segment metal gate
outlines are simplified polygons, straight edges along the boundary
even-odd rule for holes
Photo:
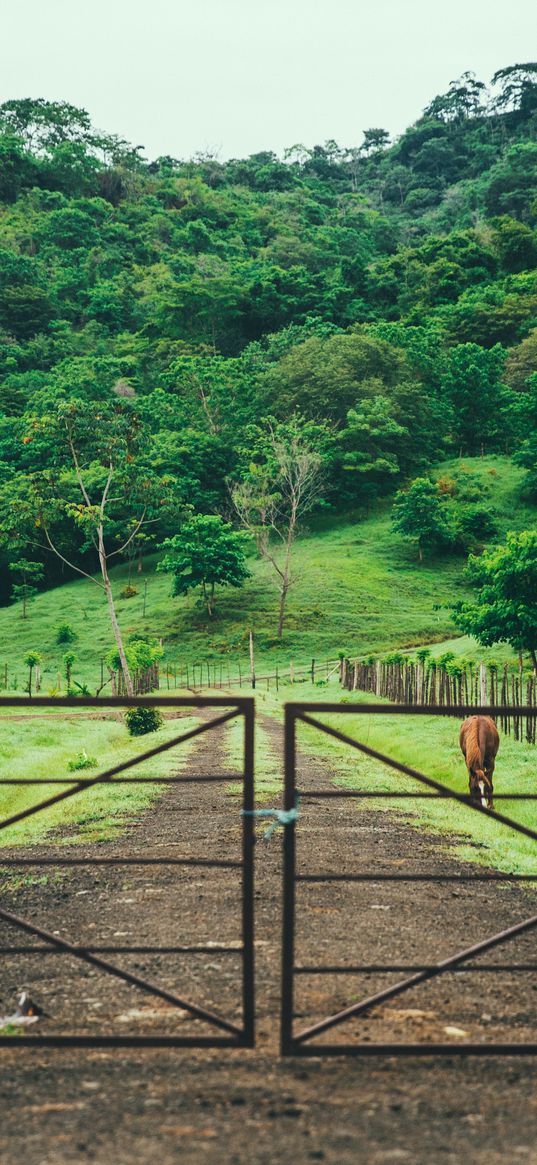
[[[467,964],[474,958],[537,926],[537,914],[478,943],[456,952],[436,964],[404,966],[397,964],[378,966],[355,964],[350,967],[319,965],[307,967],[295,965],[296,883],[344,882],[427,881],[537,882],[537,875],[490,874],[486,873],[442,875],[436,876],[412,872],[388,874],[373,871],[361,874],[323,873],[296,873],[296,827],[293,812],[297,810],[300,800],[385,797],[398,798],[434,797],[451,799],[536,841],[537,831],[514,821],[503,814],[474,804],[467,795],[459,794],[428,776],[387,756],[316,718],[318,714],[326,713],[375,716],[425,715],[458,716],[481,714],[499,717],[507,711],[502,707],[418,707],[410,705],[318,703],[287,703],[285,717],[285,810],[292,813],[284,824],[283,929],[281,1006],[281,1051],[283,1055],[316,1056],[339,1054],[356,1055],[461,1055],[537,1054],[537,1043],[396,1043],[312,1043],[316,1037],[339,1026],[352,1017],[363,1015],[375,1006],[420,984],[453,970],[472,970]],[[323,792],[297,788],[296,773],[297,723],[304,723],[415,780],[422,786],[420,791],[376,792],[333,787]],[[300,1031],[295,1031],[294,996],[296,974],[360,973],[374,971],[408,972],[398,982],[343,1009]],[[537,963],[479,966],[479,970],[537,971]],[[514,794],[495,794],[495,800],[537,800],[537,794]],[[519,708],[520,715],[535,715],[536,708]]]
[[[157,783],[161,785],[196,783],[228,784],[234,780],[242,783],[241,861],[224,861],[201,856],[197,858],[135,856],[131,857],[96,856],[92,858],[3,856],[0,849],[0,868],[62,867],[116,865],[228,868],[236,868],[242,879],[241,947],[218,946],[218,953],[240,953],[242,966],[240,985],[242,1020],[240,1025],[180,996],[161,985],[122,968],[104,956],[130,953],[181,955],[215,953],[214,945],[150,947],[93,947],[74,944],[39,926],[32,921],[0,906],[0,919],[28,936],[40,940],[41,946],[1,947],[1,955],[51,953],[74,958],[168,1003],[203,1021],[213,1030],[205,1035],[162,1035],[20,1034],[17,1039],[0,1034],[0,1045],[20,1046],[163,1047],[252,1047],[254,1043],[254,927],[253,910],[254,778],[254,700],[246,697],[185,697],[180,699],[159,696],[132,699],[118,698],[0,698],[0,708],[98,708],[154,707],[167,708],[217,709],[219,715],[89,779],[57,777],[12,779],[0,777],[0,785],[67,786],[53,795],[0,821],[2,830],[97,785],[107,783]],[[243,766],[240,774],[195,775],[155,777],[125,775],[126,770],[214,729],[238,717],[243,721]]]

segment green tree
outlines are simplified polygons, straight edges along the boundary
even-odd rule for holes
[[[528,381],[533,374],[537,374],[537,327],[534,327],[521,343],[510,349],[506,361],[504,378],[507,385],[518,391],[524,391],[528,386]]]
[[[390,140],[389,132],[382,128],[370,128],[363,131],[363,140],[360,149],[360,153],[368,156],[383,151],[388,147]]]
[[[74,652],[70,651],[64,654],[63,659],[65,674],[67,693],[69,696],[71,693],[71,684],[73,667],[76,661],[76,656]]]
[[[390,389],[408,376],[404,353],[386,341],[378,338],[360,328],[344,334],[337,334],[327,338],[313,337],[289,351],[278,364],[269,369],[260,380],[260,394],[281,419],[298,409],[306,416],[343,421],[350,408],[355,408],[359,400],[381,393],[388,395]]]
[[[29,651],[24,658],[24,664],[28,667],[29,671],[28,686],[27,688],[30,699],[32,696],[32,686],[34,670],[40,666],[42,661],[42,656],[38,653],[34,651]]]
[[[216,587],[230,586],[240,588],[251,575],[245,564],[244,536],[217,515],[197,515],[184,524],[180,532],[163,543],[162,547],[166,552],[157,569],[173,574],[173,595],[184,595],[194,589],[201,588],[209,618],[214,616]]]
[[[454,618],[461,630],[472,635],[485,647],[500,642],[507,642],[518,652],[528,652],[534,669],[537,673],[537,531],[509,532],[505,542],[486,551],[480,557],[470,557],[467,570],[468,576],[478,589],[475,602],[458,604],[454,609]]]
[[[399,491],[396,495],[393,508],[392,529],[417,543],[419,560],[423,562],[424,550],[436,551],[447,548],[453,544],[454,533],[449,518],[449,513],[436,484],[427,478],[416,478],[407,491]]]
[[[42,581],[44,574],[43,567],[41,563],[28,560],[20,557],[17,561],[9,564],[9,571],[20,578],[20,582],[12,586],[12,595],[15,600],[22,602],[22,618],[26,620],[28,604],[39,591],[35,584]]]
[[[486,446],[495,448],[499,433],[505,438],[505,429],[501,419],[502,403],[501,377],[505,358],[505,351],[499,344],[487,351],[475,343],[458,344],[450,353],[445,387],[452,405],[455,431],[454,440],[460,449],[472,453],[480,452]]]
[[[483,82],[477,80],[474,73],[467,71],[460,78],[451,82],[447,93],[434,98],[425,111],[425,116],[434,117],[446,122],[461,121],[471,117],[477,117],[482,111],[482,100],[486,88]]]
[[[337,439],[341,454],[341,463],[343,475],[355,478],[357,484],[356,493],[384,492],[400,473],[400,455],[411,440],[410,432],[394,418],[394,404],[381,395],[362,402],[357,408],[349,410],[346,426],[338,434]]]
[[[502,112],[512,110],[520,113],[524,116],[530,116],[537,108],[537,62],[530,62],[505,67],[495,72],[491,83],[500,89],[494,100],[494,109]]]

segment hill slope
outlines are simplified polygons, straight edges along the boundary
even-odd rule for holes
[[[217,598],[217,613],[212,622],[194,598],[170,598],[170,577],[156,572],[157,556],[146,559],[144,572],[133,579],[139,593],[133,598],[116,602],[123,633],[145,633],[164,640],[164,662],[182,666],[209,660],[222,661],[225,680],[228,665],[235,676],[240,662],[244,674],[248,669],[248,634],[254,630],[257,669],[336,657],[339,650],[358,655],[448,638],[455,633],[448,606],[466,591],[463,557],[434,558],[419,565],[414,549],[391,531],[389,506],[365,520],[325,516],[297,543],[295,561],[296,586],[291,590],[283,641],[276,640],[276,594],[266,564],[254,558],[249,562],[254,576],[241,591],[222,591]],[[26,679],[23,659],[28,650],[37,650],[43,657],[43,692],[55,687],[66,648],[55,644],[57,625],[67,620],[76,632],[74,677],[95,690],[99,683],[100,661],[110,650],[112,639],[104,597],[98,587],[82,579],[40,594],[29,607],[29,618],[22,620],[20,603],[0,610],[0,632],[3,648],[0,667],[8,667],[8,686],[21,688]],[[535,508],[526,506],[520,499],[521,473],[507,458],[489,457],[466,462],[481,479],[490,483],[490,501],[496,509],[501,530],[535,525]],[[116,596],[127,581],[127,567],[113,572]],[[461,463],[455,460],[438,467],[443,472],[456,469]]]

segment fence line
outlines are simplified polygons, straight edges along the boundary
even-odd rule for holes
[[[131,676],[136,696],[146,695],[153,691],[220,689],[239,688],[253,688],[264,685],[268,691],[272,684],[277,692],[281,684],[307,682],[326,682],[337,672],[341,672],[341,659],[321,661],[313,659],[307,664],[296,665],[292,660],[286,665],[274,665],[274,670],[253,676],[249,667],[242,667],[238,661],[230,665],[229,661],[211,659],[182,664],[177,662],[156,663],[147,669],[133,672]],[[93,682],[96,694],[127,695],[122,672],[111,669],[103,658],[100,662],[100,676]],[[33,690],[35,694],[59,695],[66,684],[65,677],[54,669],[49,674],[43,674],[43,667],[35,666],[33,678]],[[22,665],[10,674],[6,663],[0,665],[0,691],[9,692],[28,691],[27,671]],[[70,684],[76,692],[79,687],[81,696],[90,696],[88,685],[77,684],[76,671]]]
[[[502,669],[492,664],[461,664],[454,660],[442,663],[432,657],[420,662],[406,660],[342,661],[340,680],[343,687],[351,691],[358,690],[386,698],[395,703],[419,706],[437,705],[446,707],[464,704],[474,706],[493,705],[498,704],[509,710],[502,714],[499,723],[504,733],[513,735],[515,739],[535,744],[537,732],[537,676],[525,675],[521,667],[516,675],[506,663]],[[531,709],[535,706],[535,712],[519,713],[521,704]]]

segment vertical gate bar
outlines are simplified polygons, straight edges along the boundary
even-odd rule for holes
[[[254,953],[254,854],[255,834],[253,813],[255,792],[254,781],[255,757],[254,723],[255,719],[254,702],[251,698],[245,702],[243,707],[244,733],[243,813],[242,822],[243,867],[242,890],[243,990],[243,1021],[245,1046],[253,1048],[255,1041],[255,976]]]
[[[292,1054],[293,1048],[293,1018],[295,899],[295,823],[291,822],[284,827],[283,848],[283,880],[281,1012],[280,1049],[282,1055]],[[284,810],[296,808],[296,717],[294,705],[287,705],[285,709],[284,769]]]

